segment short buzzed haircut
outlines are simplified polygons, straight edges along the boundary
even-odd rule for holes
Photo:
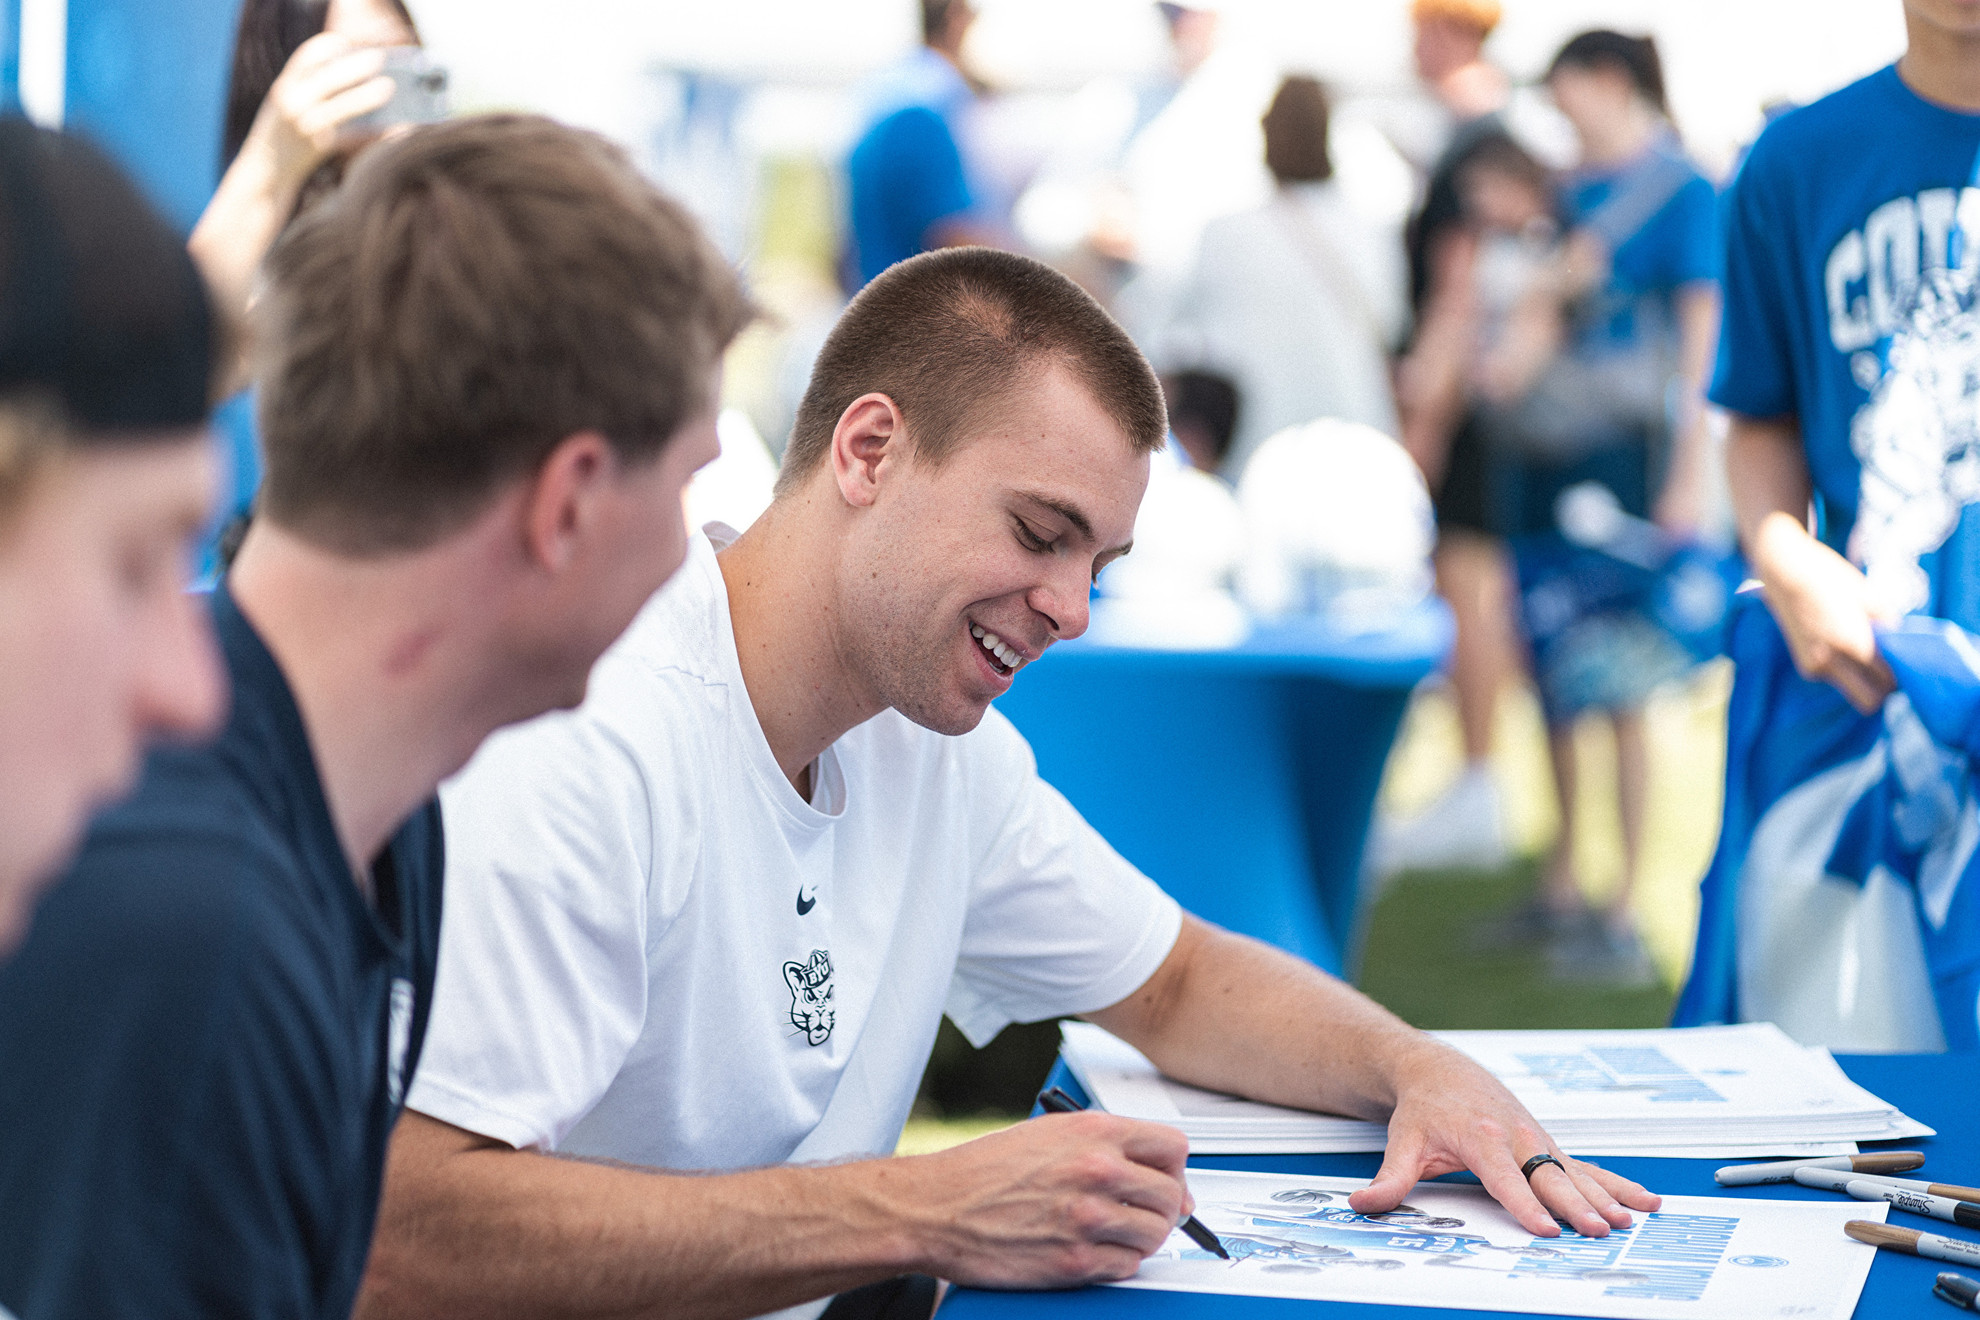
[[[629,466],[655,458],[682,424],[711,405],[707,387],[719,356],[752,314],[736,276],[687,212],[644,180],[621,151],[598,136],[534,116],[502,115],[463,119],[414,131],[360,156],[341,189],[293,223],[269,258],[256,353],[266,470],[260,513],[298,536],[341,554],[381,554],[423,548],[469,521],[503,485],[534,472],[560,442],[577,432],[598,431]]]
[[[817,359],[795,421],[777,481],[778,496],[792,492],[824,459],[845,409],[865,393],[884,393],[902,413],[916,461],[938,466],[965,440],[972,425],[1035,381],[1040,370],[1058,365],[1069,371],[1122,430],[1135,453],[1152,453],[1164,444],[1167,424],[1161,388],[1153,371],[1130,337],[1093,298],[1068,278],[1035,259],[988,248],[966,246],[917,255],[884,271],[854,298],[828,337]]]

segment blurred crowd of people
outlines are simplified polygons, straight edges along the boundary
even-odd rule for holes
[[[1104,1114],[1057,1114],[931,1155],[890,1159],[945,1014],[980,1044],[1009,1024],[1083,1015],[1202,1086],[1388,1123],[1386,1167],[1354,1204],[1384,1214],[1423,1176],[1471,1167],[1530,1233],[1604,1235],[1661,1203],[1633,1181],[1565,1156],[1503,1083],[1320,967],[1187,913],[1042,779],[1023,735],[991,704],[1054,643],[1086,633],[1095,579],[1140,539],[1145,489],[1206,510],[1144,557],[1195,571],[1194,527],[1235,508],[1289,542],[1272,572],[1248,551],[1233,571],[1253,605],[1378,622],[1428,588],[1428,497],[1400,445],[1372,346],[1337,386],[1372,409],[1240,441],[1249,388],[1209,358],[1167,363],[1191,466],[1150,467],[1169,439],[1163,382],[1123,325],[1065,272],[1009,250],[1013,202],[972,159],[962,4],[929,6],[926,49],[871,89],[871,126],[851,155],[850,299],[820,343],[778,466],[720,405],[725,358],[760,309],[698,220],[604,137],[535,114],[446,114],[436,69],[402,0],[250,0],[240,8],[217,189],[186,243],[88,137],[0,115],[0,958],[0,1320],[209,1315],[634,1314],[922,1320],[948,1282],[1037,1289],[1128,1277],[1187,1214],[1186,1141],[1175,1129]],[[1292,82],[1264,114],[1280,189],[1248,217],[1323,292],[1381,245],[1326,258],[1338,218],[1323,89]],[[1258,256],[1238,234],[1137,295],[1160,323],[1285,354],[1219,287]],[[217,399],[246,389],[254,425],[230,503],[205,420]],[[1167,133],[1219,61],[1204,14],[1174,10],[1174,33],[1203,60],[1145,127]],[[201,526],[232,507],[206,591],[187,591]],[[1340,338],[1400,331],[1393,288],[1380,327],[1349,313],[1303,323]],[[1335,515],[1313,518],[1313,493],[1346,468]],[[1383,488],[1400,494],[1405,535],[1385,540]],[[687,527],[689,508],[749,525]]]
[[[1642,709],[1651,691],[1688,673],[1725,604],[1726,586],[1705,544],[1725,539],[1712,511],[1712,437],[1703,397],[1717,326],[1715,187],[1688,156],[1670,113],[1659,52],[1651,38],[1594,29],[1565,42],[1535,89],[1520,88],[1485,52],[1501,14],[1496,0],[1419,0],[1410,7],[1420,92],[1410,103],[1338,108],[1327,86],[1221,44],[1215,8],[1161,5],[1174,53],[1174,81],[1150,92],[1111,151],[1089,154],[1085,234],[1048,254],[1107,299],[1167,379],[1183,461],[1232,491],[1224,508],[1211,485],[1159,481],[1144,512],[1143,545],[1173,537],[1166,632],[1145,602],[1165,585],[1146,561],[1106,582],[1124,638],[1228,642],[1243,626],[1213,588],[1220,576],[1252,614],[1307,610],[1377,626],[1337,596],[1343,582],[1387,574],[1391,610],[1422,594],[1426,558],[1458,624],[1451,672],[1467,766],[1440,802],[1379,840],[1382,866],[1500,865],[1508,854],[1490,761],[1499,694],[1522,678],[1536,684],[1549,728],[1562,825],[1539,898],[1503,923],[1506,941],[1549,944],[1562,976],[1645,981],[1653,974],[1631,914],[1650,772]],[[907,252],[958,242],[1021,243],[1009,181],[987,183],[973,153],[981,96],[964,62],[968,0],[927,0],[924,48],[881,80],[848,167],[847,277],[852,286]],[[1601,911],[1590,910],[1577,878],[1575,722],[1587,715],[1612,724],[1625,860],[1622,886]],[[1406,172],[1409,206],[1396,207],[1385,170]],[[1307,451],[1305,460],[1270,456],[1274,446]],[[1391,461],[1397,443],[1416,469]]]
[[[1772,1019],[1809,1044],[1904,1051],[1980,1045],[1980,238],[1980,5],[1906,0],[1903,58],[1767,127],[1722,197],[1685,153],[1650,39],[1602,29],[1573,35],[1526,90],[1487,58],[1496,0],[1415,0],[1415,108],[1350,117],[1322,84],[1223,43],[1214,11],[1164,3],[1175,74],[1029,181],[998,156],[967,61],[968,0],[924,0],[925,47],[874,82],[847,166],[846,304],[811,355],[779,464],[721,403],[724,361],[760,308],[698,220],[605,138],[534,114],[447,115],[402,0],[247,0],[239,19],[219,186],[187,245],[87,137],[0,117],[0,1132],[0,1320],[175,1315],[681,1314],[923,1320],[950,1283],[1037,1289],[1128,1277],[1188,1213],[1179,1131],[1102,1113],[1049,1115],[937,1154],[888,1159],[945,1013],[979,1044],[1010,1023],[1085,1016],[1194,1086],[1388,1124],[1383,1166],[1349,1208],[1383,1215],[1421,1178],[1466,1169],[1533,1235],[1602,1237],[1661,1205],[1651,1190],[1567,1156],[1497,1078],[1320,968],[1191,915],[1080,818],[993,702],[1052,645],[1088,632],[1167,646],[1226,646],[1268,616],[1343,645],[1447,600],[1468,766],[1444,800],[1382,841],[1389,862],[1492,862],[1504,852],[1485,759],[1506,685],[1532,682],[1551,731],[1564,831],[1534,898],[1478,938],[1542,946],[1562,979],[1630,983],[1649,972],[1630,909],[1648,774],[1642,703],[1705,654],[1733,655],[1724,820],[1679,1023]],[[1626,877],[1598,910],[1575,876],[1573,721],[1613,725]],[[259,429],[210,591],[189,594],[189,550],[223,502],[207,414],[246,385]],[[1754,594],[1713,547],[1711,402],[1725,414],[1727,488]],[[1025,254],[1043,209],[1063,220],[1053,263]]]

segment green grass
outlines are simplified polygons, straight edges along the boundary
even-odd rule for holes
[[[1636,912],[1664,984],[1629,991],[1552,982],[1540,950],[1481,955],[1469,948],[1468,932],[1531,895],[1538,876],[1537,854],[1551,843],[1556,827],[1543,730],[1531,697],[1515,692],[1503,703],[1495,768],[1508,796],[1508,827],[1515,845],[1530,856],[1494,872],[1409,873],[1388,881],[1371,909],[1358,964],[1358,986],[1411,1023],[1427,1029],[1608,1028],[1666,1026],[1691,947],[1698,883],[1716,839],[1728,674],[1716,665],[1685,686],[1661,695],[1649,706],[1653,784]],[[1057,1032],[1052,1024],[1012,1027],[980,1052],[945,1022],[900,1149],[905,1153],[941,1149],[1023,1118],[1056,1052]],[[1443,692],[1419,694],[1392,755],[1383,797],[1392,811],[1417,810],[1440,792],[1461,765],[1455,717]],[[1582,801],[1584,846],[1578,859],[1589,899],[1601,901],[1620,877],[1621,860],[1612,786],[1601,773],[1613,756],[1598,729],[1580,732],[1592,780]]]
[[[1496,872],[1436,872],[1403,874],[1389,882],[1375,904],[1361,956],[1359,988],[1412,1024],[1427,1029],[1586,1028],[1666,1026],[1676,990],[1667,983],[1629,990],[1552,982],[1539,949],[1480,954],[1469,947],[1468,934],[1481,923],[1515,907],[1535,890],[1539,863],[1528,858]]]

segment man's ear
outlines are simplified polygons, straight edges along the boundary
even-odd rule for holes
[[[529,560],[556,573],[565,569],[578,557],[584,537],[591,528],[598,499],[615,477],[620,465],[609,441],[597,431],[582,431],[564,438],[546,457],[526,484],[521,507],[524,550]]]
[[[847,503],[855,507],[871,506],[887,473],[904,461],[906,439],[903,419],[895,402],[885,394],[875,392],[862,395],[846,408],[833,432],[829,457],[836,485]]]

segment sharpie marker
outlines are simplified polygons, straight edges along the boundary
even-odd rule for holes
[[[1980,1189],[1902,1178],[1881,1176],[1827,1169],[1803,1168],[1795,1171],[1793,1180],[1799,1184],[1817,1189],[1844,1192],[1849,1181],[1862,1181],[1886,1187],[1898,1188],[1963,1202],[1980,1203]]]
[[[1853,1198],[1865,1201],[1882,1201],[1908,1212],[1954,1223],[1962,1227],[1980,1228],[1980,1205],[1857,1179],[1847,1183],[1843,1190]]]
[[[1850,1171],[1860,1174],[1887,1175],[1905,1172],[1920,1167],[1925,1161],[1924,1154],[1914,1151],[1893,1151],[1845,1156],[1812,1158],[1722,1167],[1715,1172],[1715,1181],[1723,1186],[1742,1186],[1793,1182],[1796,1169],[1809,1168]]]
[[[1980,1265],[1980,1244],[1872,1221],[1850,1220],[1843,1226],[1850,1237],[1877,1247],[1969,1266]]]
[[[1956,1306],[1971,1310],[1980,1310],[1976,1302],[1980,1297],[1980,1282],[1953,1272],[1938,1273],[1933,1293],[1938,1297]]]
[[[1200,1247],[1228,1262],[1232,1259],[1218,1237],[1194,1216],[1190,1215],[1184,1217],[1176,1226]],[[1079,1112],[1084,1108],[1060,1087],[1053,1086],[1040,1093],[1037,1104],[1051,1113],[1066,1113]]]

